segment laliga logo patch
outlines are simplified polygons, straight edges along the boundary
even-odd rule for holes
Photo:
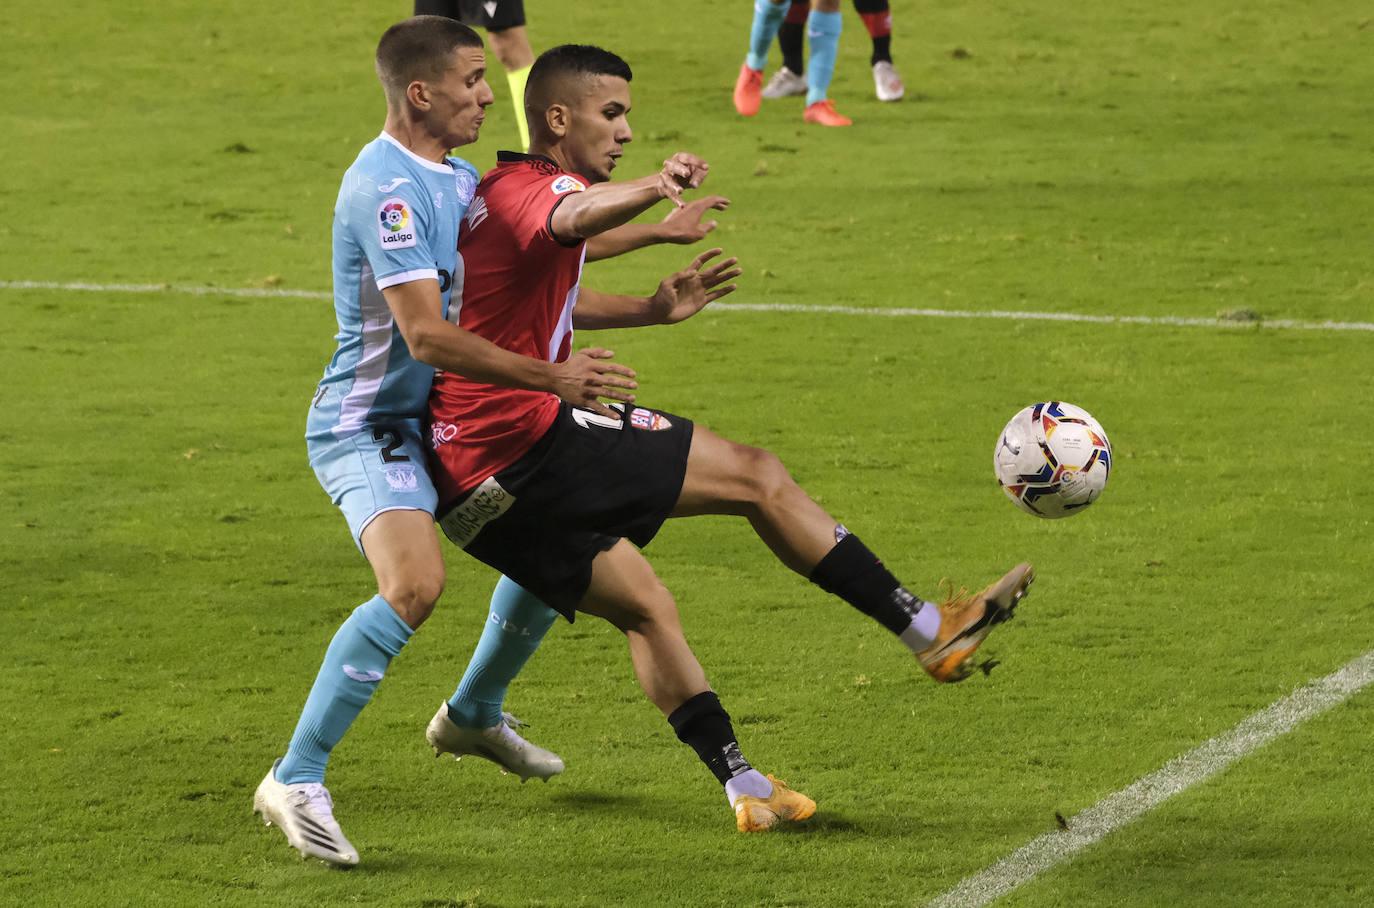
[[[551,185],[551,191],[556,195],[560,195],[568,192],[577,191],[583,191],[587,188],[581,181],[569,175],[564,174],[555,179]]]
[[[633,428],[650,431],[661,431],[671,428],[672,424],[663,414],[637,407],[632,410],[629,416],[630,423]]]
[[[416,478],[414,464],[389,464],[382,470],[388,484],[390,491],[399,493],[412,492],[418,491],[418,483]]]
[[[394,196],[382,202],[378,210],[379,239],[384,250],[412,247],[416,245],[417,236],[413,226],[413,218],[405,200]]]

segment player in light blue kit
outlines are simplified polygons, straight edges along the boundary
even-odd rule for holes
[[[331,796],[323,784],[326,761],[415,629],[429,616],[444,586],[445,572],[433,519],[436,495],[427,471],[420,423],[436,367],[500,386],[546,390],[573,404],[616,417],[598,398],[632,401],[633,371],[608,361],[611,352],[594,347],[557,364],[512,354],[446,320],[456,270],[458,229],[477,182],[477,171],[467,162],[447,156],[449,149],[474,142],[493,95],[486,82],[483,43],[474,31],[446,17],[420,16],[399,23],[384,33],[376,52],[376,71],[386,94],[387,114],[382,134],[364,148],[344,176],[333,218],[333,269],[338,348],[319,385],[309,411],[306,436],[310,460],[322,485],[344,514],[354,539],[377,574],[378,593],[353,611],[331,641],[284,758],[277,760],[255,792],[254,808],[267,824],[277,823],[294,849],[336,865],[355,865],[359,857],[333,817]],[[473,747],[492,746],[505,761],[557,761],[501,724],[473,732]]]

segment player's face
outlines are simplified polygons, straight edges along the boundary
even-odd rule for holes
[[[450,148],[475,143],[485,115],[485,109],[494,102],[494,96],[485,78],[486,70],[485,55],[482,48],[460,47],[455,51],[452,64],[439,81],[428,84],[432,121]]]
[[[627,117],[630,107],[629,86],[623,78],[601,75],[591,80],[591,87],[570,110],[570,126],[563,144],[573,165],[572,170],[594,182],[607,181],[623,151],[623,145],[633,140]]]

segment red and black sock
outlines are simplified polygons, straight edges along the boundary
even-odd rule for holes
[[[680,740],[692,747],[702,761],[723,785],[733,777],[752,768],[742,755],[729,717],[714,692],[706,691],[690,698],[678,707],[668,716],[668,720]]]
[[[881,61],[892,62],[890,51],[891,33],[891,15],[888,0],[854,0],[854,8],[860,15],[871,38],[873,49],[869,65],[873,65]]]

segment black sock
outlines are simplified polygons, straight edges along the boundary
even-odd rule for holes
[[[803,74],[805,69],[803,59],[803,40],[805,29],[805,23],[794,23],[785,21],[779,26],[778,39],[784,64],[789,70],[798,75]]]
[[[723,785],[731,778],[752,768],[741,754],[730,719],[714,692],[706,691],[690,698],[678,707],[667,718],[679,739],[693,748],[699,757]]]
[[[870,61],[870,66],[875,65],[881,61],[892,62],[890,51],[891,36],[872,37],[872,45],[873,49]]]
[[[811,572],[810,580],[828,592],[839,596],[860,611],[878,621],[898,636],[908,628],[924,602],[908,592],[873,553],[854,536],[841,528],[845,535],[821,560]]]

